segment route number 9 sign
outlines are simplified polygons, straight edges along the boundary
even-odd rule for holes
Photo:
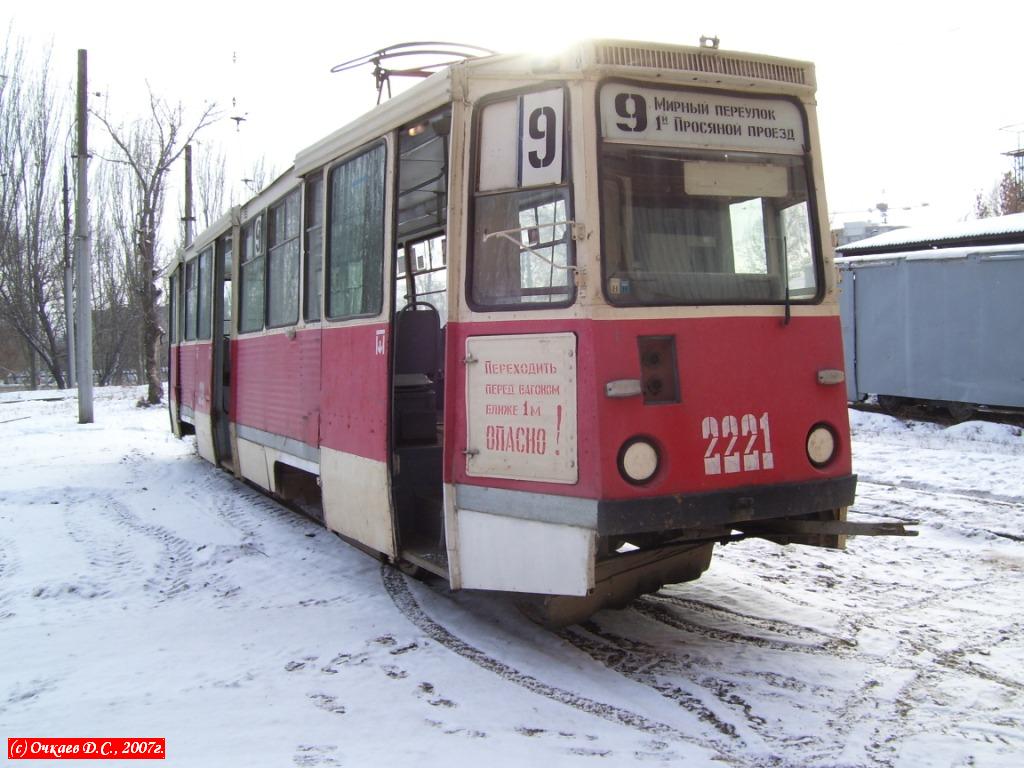
[[[479,191],[492,191],[563,183],[565,98],[563,88],[545,91],[523,94],[511,99],[487,104],[482,111]]]

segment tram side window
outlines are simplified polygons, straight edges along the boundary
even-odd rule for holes
[[[223,323],[222,332],[224,336],[230,335],[232,314],[232,269],[233,247],[232,235],[228,234],[219,238],[217,242],[217,249],[218,259],[222,259],[222,269]]]
[[[478,162],[477,190],[474,200],[474,246],[470,276],[470,303],[481,308],[536,308],[567,305],[573,298],[574,287],[569,275],[574,259],[571,235],[571,206],[566,166],[567,146],[563,89],[557,89],[514,97],[487,105],[480,114],[477,152]]]
[[[176,337],[179,343],[184,340],[186,324],[185,325],[186,304],[185,297],[186,269],[183,263],[176,271],[177,281],[177,287],[175,293],[176,307]]]
[[[442,326],[447,322],[447,254],[446,239],[443,234],[407,245],[400,255],[396,275],[397,285],[395,310],[399,311],[409,302],[409,276],[406,271],[407,256],[411,267],[412,287],[416,301],[428,303],[434,306],[438,311]]]
[[[198,312],[198,261],[194,259],[186,263],[185,268],[185,331],[184,336],[185,340],[196,340],[196,320]]]
[[[264,256],[262,250],[262,216],[258,216],[242,228],[242,241],[240,271],[241,284],[239,330],[242,333],[262,330],[264,321],[264,305],[265,283]]]
[[[298,318],[299,286],[299,240],[300,218],[300,192],[296,190],[288,195],[282,203],[270,208],[268,218],[268,279],[267,283],[268,327],[277,327],[294,324]]]
[[[305,242],[305,257],[304,316],[307,321],[318,321],[320,317],[323,237],[322,229],[323,217],[323,179],[317,176],[306,183],[305,206],[306,237]]]
[[[168,309],[169,343],[174,345],[180,341],[179,333],[178,314],[178,309],[179,299],[178,295],[179,269],[177,269],[170,275],[169,286]]]
[[[198,305],[196,338],[203,340],[209,340],[211,336],[212,308],[211,299],[212,277],[212,260],[213,250],[211,246],[198,256],[198,288],[197,295]]]
[[[384,249],[385,147],[382,143],[333,168],[329,176],[327,263],[327,316],[334,319],[377,314],[382,310]]]

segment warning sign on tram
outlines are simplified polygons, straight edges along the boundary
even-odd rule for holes
[[[575,483],[578,479],[576,429],[576,339],[573,333],[474,337],[467,339],[467,475],[563,483]]]

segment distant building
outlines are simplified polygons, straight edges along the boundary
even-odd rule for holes
[[[838,247],[884,233],[903,228],[903,226],[864,221],[846,222],[841,229],[832,229],[833,246]]]
[[[938,225],[895,229],[849,243],[837,245],[837,257],[861,256],[947,248],[1024,244],[1024,213]]]

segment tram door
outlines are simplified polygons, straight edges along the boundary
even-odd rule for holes
[[[211,415],[215,455],[218,463],[229,468],[234,466],[229,427],[230,415],[231,371],[230,332],[232,304],[232,236],[228,234],[217,239],[215,246],[213,304],[213,345]]]
[[[396,458],[392,467],[393,498],[396,511],[399,551],[408,561],[446,573],[446,552],[444,536],[442,479],[445,327],[447,320],[447,259],[446,218],[449,160],[450,109],[446,108],[402,128],[398,140],[397,235],[394,257],[394,313],[392,319],[393,352],[392,429],[393,452]]]
[[[171,275],[169,283],[169,316],[168,323],[170,330],[170,338],[168,362],[168,382],[169,398],[175,405],[171,414],[172,430],[176,436],[181,437],[180,414],[181,400],[180,345],[183,324],[180,317],[181,303],[179,293],[183,267],[179,265]]]

